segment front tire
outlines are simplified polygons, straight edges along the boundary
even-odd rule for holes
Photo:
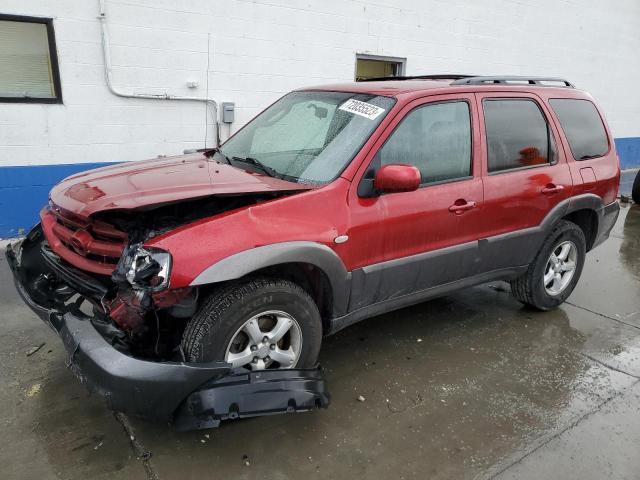
[[[524,304],[545,311],[555,308],[564,302],[572,292],[580,277],[584,264],[586,253],[586,241],[582,229],[572,222],[561,220],[546,239],[533,261],[529,266],[527,272],[517,279],[510,282],[513,296]]]
[[[287,280],[258,278],[222,288],[208,297],[187,325],[182,340],[182,347],[187,361],[194,362],[226,361],[235,367],[256,370],[280,368],[310,368],[315,366],[320,348],[322,336],[322,326],[318,307],[306,291],[296,284]]]

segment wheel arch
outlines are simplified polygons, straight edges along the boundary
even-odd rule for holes
[[[292,241],[258,247],[237,253],[209,266],[191,282],[190,286],[203,286],[235,280],[245,277],[258,275],[284,278],[296,282],[307,291],[318,305],[324,322],[333,317],[346,313],[350,289],[350,274],[337,254],[327,246],[316,242],[300,241]]]
[[[602,198],[594,194],[583,194],[568,198],[560,202],[549,211],[539,226],[534,228],[535,236],[535,242],[531,246],[533,251],[537,251],[543,243],[545,239],[560,221],[567,220],[579,226],[584,233],[587,247],[587,251],[591,250],[596,243],[600,229],[600,221],[605,207]]]
[[[590,251],[593,247],[598,230],[598,216],[595,210],[586,208],[582,209],[576,210],[567,214],[563,218],[577,225],[582,230],[585,237],[586,245],[586,252]]]
[[[590,251],[593,247],[599,230],[600,214],[603,211],[604,205],[602,198],[594,194],[583,194],[569,199],[569,203],[563,219],[570,221],[580,227],[584,234],[586,243],[586,250]]]

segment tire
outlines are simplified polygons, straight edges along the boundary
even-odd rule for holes
[[[244,355],[243,362],[247,354],[252,356],[253,362],[241,366],[251,370],[267,368],[313,368],[316,364],[322,338],[322,324],[318,307],[306,291],[296,284],[287,280],[263,278],[257,278],[225,287],[207,297],[185,328],[181,344],[186,360],[192,362],[226,361],[226,355]],[[281,321],[292,325],[281,340],[270,341],[277,338],[276,327]],[[284,358],[283,352],[291,356],[293,351],[297,357],[280,363],[270,357]],[[265,321],[274,325],[272,331],[261,332]],[[254,329],[255,324],[260,324],[259,336]],[[265,335],[262,343],[256,337]],[[267,335],[275,335],[267,342]],[[289,345],[282,345],[288,339]],[[235,367],[241,367],[239,362]]]
[[[634,202],[639,203],[640,203],[640,171],[638,171],[638,172],[633,183],[632,190],[632,198]]]
[[[524,275],[510,282],[513,296],[525,305],[544,311],[555,308],[564,302],[572,292],[580,277],[584,264],[586,252],[586,243],[584,234],[580,227],[569,221],[561,220],[547,237],[533,261]],[[575,267],[572,275],[562,289],[558,288],[559,292],[555,294],[550,294],[549,289],[553,290],[556,284],[553,280],[549,287],[545,286],[545,274],[549,272],[549,267],[552,253],[558,252],[561,245],[569,245],[571,254],[571,244],[575,245]],[[565,267],[557,267],[561,270]],[[561,275],[565,274],[560,270]],[[560,280],[559,285],[563,285]]]

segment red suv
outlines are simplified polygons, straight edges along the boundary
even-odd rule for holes
[[[240,394],[216,393],[218,405],[206,407],[203,393],[195,400],[188,395],[234,372],[262,372],[255,378],[291,381],[281,390],[305,390],[294,382],[310,378],[301,373],[287,377],[284,369],[306,369],[315,366],[323,337],[362,319],[484,282],[506,279],[518,301],[544,311],[558,306],[571,294],[580,276],[587,252],[606,240],[618,214],[619,164],[610,132],[591,95],[560,79],[437,75],[321,86],[293,91],[274,103],[218,148],[187,155],[111,166],[71,176],[54,187],[38,224],[23,241],[6,250],[19,290],[26,302],[62,336],[77,374],[117,409],[172,417],[180,408],[207,413],[222,408],[229,414],[263,411],[263,404],[238,405]]]

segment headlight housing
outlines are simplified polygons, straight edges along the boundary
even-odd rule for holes
[[[170,253],[160,249],[149,247],[144,247],[140,244],[130,245],[124,257],[124,275],[127,281],[131,284],[133,288],[154,291],[162,290],[168,287],[171,267],[171,257]]]

